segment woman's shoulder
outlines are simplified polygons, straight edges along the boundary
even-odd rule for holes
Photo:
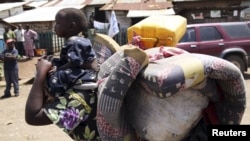
[[[31,29],[27,30],[24,30],[25,33],[37,34],[37,32]]]

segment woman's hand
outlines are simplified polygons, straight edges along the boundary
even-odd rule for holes
[[[37,75],[38,76],[40,76],[45,77],[51,69],[52,67],[52,63],[48,60],[45,59],[41,57],[42,58],[39,58],[36,65]]]
[[[52,65],[53,59],[54,59],[53,55],[42,55],[44,56],[40,56],[42,57],[37,60],[42,62],[39,62],[43,65],[41,66],[46,65],[46,67],[46,68],[43,69],[47,69],[43,71],[48,72],[49,76],[50,75],[54,73],[57,69],[57,67]],[[48,71],[47,70],[49,66],[50,66],[50,70]],[[51,64],[48,63],[49,61],[50,63]],[[48,61],[45,61],[46,60]]]
[[[49,75],[51,75],[56,72],[57,68],[56,66],[52,66],[50,70],[49,71]]]

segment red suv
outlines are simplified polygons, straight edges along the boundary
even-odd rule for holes
[[[246,71],[250,65],[249,59],[250,55],[250,23],[244,22],[225,22],[223,23],[211,23],[193,24],[187,25],[187,29],[185,34],[177,45],[177,47],[185,50],[192,53],[198,53],[210,55],[219,57],[227,60],[231,62],[237,66],[242,72]]]

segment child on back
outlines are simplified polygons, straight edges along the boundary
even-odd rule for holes
[[[61,49],[60,58],[56,58],[50,59],[50,56],[43,56],[52,61],[53,69],[51,69],[48,79],[48,93],[54,97],[59,96],[72,86],[76,84],[80,85],[85,82],[91,82],[95,81],[95,72],[98,70],[96,56],[89,39],[85,38],[86,36],[85,32],[87,29],[88,24],[87,24],[85,16],[81,11],[70,8],[66,8],[61,10],[57,13],[55,21],[56,21],[55,30],[56,34],[60,37],[65,38],[66,43]],[[81,36],[80,34],[84,35],[85,37]]]

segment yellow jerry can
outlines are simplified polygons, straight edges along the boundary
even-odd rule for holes
[[[146,49],[154,47],[165,46],[171,46],[175,47],[186,31],[187,19],[179,15],[155,15],[146,18],[130,27],[127,30],[128,43],[133,43],[135,39],[134,37],[138,35],[140,42],[143,49]]]

